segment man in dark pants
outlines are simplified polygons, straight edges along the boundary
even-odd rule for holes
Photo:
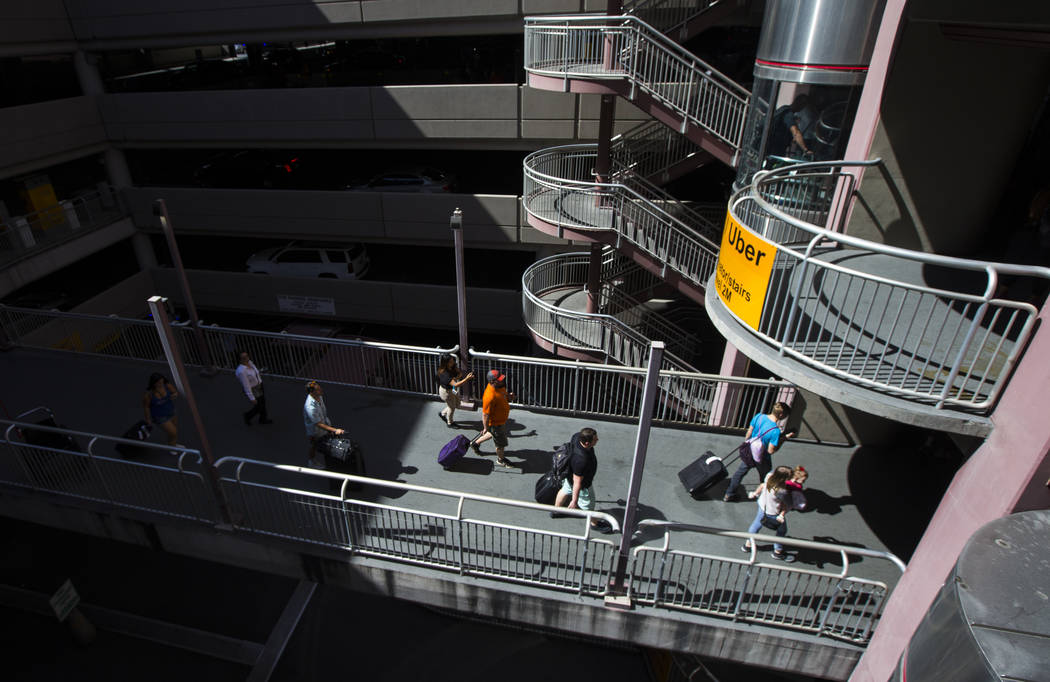
[[[252,404],[252,408],[243,414],[243,418],[246,425],[251,423],[252,417],[259,415],[259,424],[269,424],[273,421],[267,417],[266,401],[261,376],[257,368],[251,360],[249,355],[245,350],[238,354],[239,363],[235,372],[237,378],[248,399]]]
[[[772,456],[782,444],[783,440],[794,436],[794,432],[783,433],[780,423],[789,417],[791,410],[790,406],[783,402],[776,402],[769,414],[758,413],[752,418],[744,440],[756,440],[752,445],[755,451],[761,449],[760,459],[756,462],[748,451],[742,454],[740,464],[730,481],[723,499],[724,503],[737,500],[737,490],[743,478],[752,467],[758,469],[760,482],[765,481],[765,477],[772,469]]]
[[[597,468],[597,459],[594,447],[598,440],[597,432],[592,428],[587,427],[582,429],[572,437],[568,445],[570,475],[564,480],[555,500],[555,506],[590,511],[595,509],[595,501],[593,489],[593,481]],[[603,520],[592,520],[591,527],[601,532],[611,532],[611,526]]]

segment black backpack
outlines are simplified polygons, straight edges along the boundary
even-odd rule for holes
[[[556,448],[552,456],[552,464],[550,472],[556,480],[561,481],[567,479],[571,474],[571,457],[568,449],[570,444],[566,442]]]

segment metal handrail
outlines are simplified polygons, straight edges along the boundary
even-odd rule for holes
[[[228,357],[231,363],[221,371],[232,371],[234,349],[248,350],[265,376],[316,379],[324,382],[429,397],[436,393],[435,374],[439,355],[452,349],[426,348],[357,340],[323,338],[206,326],[201,327],[214,358]],[[565,366],[556,361],[470,352],[483,365],[496,359],[505,366],[523,367],[523,373],[514,379],[520,404],[535,408],[612,417],[637,418],[645,368],[613,367],[595,363],[568,362]],[[166,359],[152,322],[134,319],[9,307],[0,304],[0,327],[11,344],[45,350],[126,358],[161,363]],[[659,404],[655,419],[670,424],[746,429],[751,416],[794,387],[789,383],[676,371],[662,373],[661,385],[665,398]],[[204,366],[186,326],[173,325],[189,365]],[[720,396],[732,396],[732,408],[715,415],[707,407],[719,403]],[[580,390],[591,392],[584,400],[577,395]],[[474,366],[476,375],[484,373]],[[497,368],[489,364],[484,370]]]
[[[876,243],[841,233],[845,204],[852,196],[858,177],[846,169],[869,167],[881,161],[808,162],[756,174],[750,185],[736,192],[729,203],[732,217],[776,246],[777,252],[758,330],[751,330],[783,354],[848,381],[942,408],[987,412],[995,402],[1034,329],[1038,310],[1031,304],[997,297],[1001,274],[1050,280],[1050,268],[997,263],[939,255]],[[982,294],[957,291],[867,272],[833,261],[837,254],[886,256],[901,266],[938,266],[948,272],[980,272],[986,276]],[[892,264],[879,266],[880,272],[893,273]]]
[[[116,188],[106,185],[95,190],[70,199],[64,200],[55,205],[19,216],[12,216],[8,221],[0,221],[0,264],[8,264],[110,224],[128,215],[127,211]]]
[[[523,205],[528,215],[543,222],[582,231],[612,232],[640,249],[699,288],[705,288],[715,268],[721,229],[673,199],[662,205],[663,201],[642,193],[640,180],[636,175],[631,185],[614,182],[596,182],[591,171],[597,151],[595,145],[568,145],[540,150],[528,155],[524,161],[524,182]],[[682,217],[669,213],[668,206],[681,213]]]
[[[729,0],[627,0],[622,3],[622,13],[643,17],[646,22],[667,35],[671,35],[682,28],[693,18]],[[658,23],[653,19],[657,17],[663,19]]]
[[[616,533],[621,529],[615,517],[602,512],[565,509],[567,515],[582,520],[582,533],[574,534],[465,516],[464,507],[469,502],[511,508],[517,517],[526,512],[537,512],[546,517],[552,506],[542,504],[273,463],[238,457],[225,457],[216,462],[216,470],[233,467],[232,475],[222,475],[220,482],[235,489],[228,496],[234,509],[234,526],[238,531],[283,537],[350,551],[358,555],[397,560],[440,570],[456,570],[462,575],[474,575],[600,596],[607,592],[615,545],[611,541],[592,537],[591,521],[604,520]],[[380,487],[401,494],[415,492],[453,501],[455,513],[379,503],[346,495],[349,487]],[[276,472],[301,474],[313,479],[340,482],[339,496],[329,495],[245,479],[245,466]],[[429,531],[420,543],[411,539],[422,527]],[[569,564],[571,580],[565,579],[562,562]],[[529,548],[533,551],[516,552],[509,547]],[[553,556],[562,556],[561,562],[548,560]]]
[[[523,314],[525,322],[533,332],[548,342],[557,346],[586,351],[600,351],[624,365],[642,366],[646,360],[651,341],[644,333],[611,314],[570,311],[543,300],[541,296],[548,292],[569,288],[577,290],[586,285],[586,271],[590,258],[588,253],[565,253],[539,260],[525,270],[522,277],[523,297]],[[663,322],[664,337],[657,339],[668,342],[670,349],[664,356],[664,368],[686,371],[697,371],[694,367],[674,354],[673,350],[684,347],[686,334],[667,322]],[[583,276],[572,278],[565,276],[566,270],[577,268]],[[548,275],[552,270],[562,275],[552,282]],[[655,327],[662,328],[657,320]],[[627,343],[616,343],[621,339]]]
[[[671,168],[694,156],[704,153],[701,147],[687,137],[669,128],[659,121],[648,121],[632,128],[612,138],[610,145],[610,155],[620,172],[631,173],[644,178],[655,178],[667,173]]]
[[[891,552],[785,537],[775,537],[775,543],[798,549],[839,554],[842,569],[835,573],[788,565],[757,562],[757,544],[770,541],[769,536],[669,521],[647,519],[639,522],[639,534],[648,528],[663,529],[663,540],[660,546],[640,546],[633,549],[631,596],[639,602],[747,621],[773,624],[864,644],[870,639],[889,591],[886,583],[850,575],[850,555],[888,561],[903,573],[907,566]],[[687,531],[711,536],[746,540],[751,544],[748,559],[734,559],[717,555],[670,549],[671,531]],[[710,597],[711,575],[717,576],[721,598]],[[791,590],[792,585],[804,586],[801,594]]]
[[[18,468],[17,472],[7,471],[0,464],[0,482],[68,497],[108,503],[120,507],[213,523],[217,521],[217,509],[202,473],[203,459],[199,450],[177,446],[169,446],[60,427],[52,427],[25,421],[0,419],[4,443],[10,448]],[[123,459],[98,454],[97,447],[102,442],[113,445],[124,444],[144,449],[174,462],[167,466]],[[87,448],[83,451],[28,443],[24,437],[26,431],[54,434],[67,438],[87,440]],[[24,434],[21,439],[15,438],[15,433]]]
[[[750,92],[635,16],[574,15],[570,17],[525,17],[525,68],[527,72],[553,77],[595,79],[626,78],[632,87],[646,92],[685,121],[703,129],[738,152]]]

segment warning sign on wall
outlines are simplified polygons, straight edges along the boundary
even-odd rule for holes
[[[774,245],[766,241],[738,222],[727,212],[716,272],[715,283],[719,295],[726,306],[748,325],[757,330],[761,319],[762,310],[777,249]]]

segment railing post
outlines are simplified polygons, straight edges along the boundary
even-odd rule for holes
[[[183,396],[190,411],[193,422],[201,442],[201,451],[206,460],[204,468],[220,511],[222,522],[232,525],[230,513],[214,467],[215,461],[213,457],[203,423],[176,341],[172,332],[166,308],[167,299],[159,296],[154,296],[147,300],[173,377],[179,391]]]
[[[650,352],[641,408],[624,518],[615,575],[610,589],[611,595],[606,598],[608,604],[624,607],[628,607],[626,572],[632,539],[637,526],[637,507],[648,444],[654,407],[665,346],[663,342],[653,341],[650,346]]]
[[[453,237],[456,280],[457,310],[459,345],[460,366],[469,371],[468,338],[467,329],[465,271],[464,246],[462,227],[463,221],[461,209],[457,207],[452,213],[450,219],[450,225]],[[469,397],[471,391],[469,382],[463,389],[465,397]]]

